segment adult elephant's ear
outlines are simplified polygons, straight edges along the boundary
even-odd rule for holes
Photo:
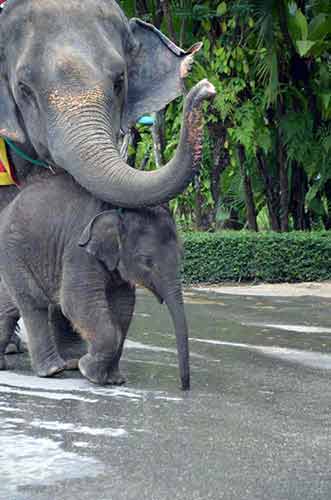
[[[130,52],[128,62],[128,91],[127,106],[124,118],[123,128],[133,125],[139,117],[146,113],[160,110],[184,92],[183,80],[187,75],[193,60],[193,55],[200,50],[202,43],[194,44],[188,51],[183,51],[152,25],[137,19],[132,19],[129,24],[135,46]]]
[[[8,138],[16,142],[21,143],[25,143],[25,135],[19,123],[18,109],[9,88],[6,76],[1,73],[1,65],[0,67],[0,136]]]

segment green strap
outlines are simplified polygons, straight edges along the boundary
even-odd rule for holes
[[[4,140],[7,144],[17,155],[35,165],[41,166],[46,168],[50,168],[49,165],[44,162],[40,160],[34,159],[25,153],[13,143],[10,139],[3,137]]]

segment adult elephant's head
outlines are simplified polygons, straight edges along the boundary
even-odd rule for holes
[[[197,47],[187,52],[182,51],[151,25],[138,20],[127,20],[114,0],[8,0],[0,21],[0,135],[11,139],[25,148],[34,150],[38,157],[65,169],[83,186],[99,198],[124,207],[136,207],[155,204],[168,200],[187,186],[201,152],[201,101],[215,93],[207,82],[198,87],[186,106],[180,143],[174,159],[162,169],[152,172],[143,172],[132,169],[122,160],[118,152],[119,136],[144,113],[158,110],[182,93],[183,80]]]

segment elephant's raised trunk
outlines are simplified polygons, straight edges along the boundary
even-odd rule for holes
[[[111,128],[111,119],[106,109],[101,106],[99,101],[93,108],[87,101],[86,106],[80,102],[78,106],[74,104],[72,113],[70,103],[65,103],[69,110],[63,114],[61,120],[61,127],[65,134],[61,139],[55,138],[51,148],[55,162],[62,166],[83,186],[100,199],[107,201],[122,207],[137,208],[150,205],[156,205],[169,200],[184,190],[198,169],[201,156],[203,127],[202,118],[202,101],[214,97],[216,89],[206,80],[202,80],[190,91],[185,100],[183,121],[181,131],[180,141],[174,158],[162,168],[151,172],[140,171],[132,168],[123,161],[116,147]],[[70,116],[70,120],[66,121],[65,116]],[[55,100],[53,104],[58,105]]]

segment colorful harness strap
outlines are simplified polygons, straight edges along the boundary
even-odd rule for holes
[[[14,174],[14,173],[9,162],[7,154],[6,144],[3,138],[0,138],[0,186],[16,185],[16,182]]]
[[[7,153],[6,144],[3,138],[0,138],[0,186],[16,185],[14,174],[9,163]],[[7,0],[0,0],[0,13],[3,6]]]

